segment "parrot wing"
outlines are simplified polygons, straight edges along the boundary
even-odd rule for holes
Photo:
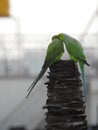
[[[79,62],[80,67],[83,81],[84,90],[84,94],[86,97],[86,83],[84,69],[84,64],[85,64],[89,66],[89,65],[86,60],[86,56],[85,55],[82,47],[80,43],[75,39],[63,33],[62,33],[58,35],[59,39],[61,39],[65,44],[67,50],[69,54],[71,59],[76,62]]]
[[[89,65],[86,60],[86,56],[85,55],[82,47],[78,40],[75,39],[63,33],[60,33],[58,36],[65,44],[67,50],[72,60],[77,61],[83,62],[84,63],[88,65]]]
[[[42,66],[48,66],[57,61],[60,59],[64,52],[64,48],[63,43],[61,40],[57,39],[56,39],[52,41],[53,42],[49,44],[46,55],[44,65]]]
[[[46,71],[49,66],[53,63],[59,60],[63,54],[64,52],[63,42],[62,41],[58,39],[54,39],[49,45],[47,51],[45,61],[42,67],[42,69],[31,85],[28,89],[27,91],[29,91],[26,97],[27,99],[28,97],[36,84],[42,77]]]

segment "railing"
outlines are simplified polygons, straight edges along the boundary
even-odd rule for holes
[[[40,34],[24,35],[25,34],[17,35],[11,35],[5,34],[7,35],[2,34],[1,36],[0,34],[0,77],[14,76],[30,76],[39,72],[39,67],[40,69],[43,63],[46,52],[46,48],[51,40],[51,35],[44,34]],[[83,46],[87,47],[86,48],[85,50],[90,61],[93,62],[97,58],[96,54],[98,49],[97,42],[97,34],[93,34],[91,35],[87,35],[83,41],[82,42]]]
[[[37,74],[43,63],[46,52],[46,49],[50,41],[51,41],[50,36],[51,35],[42,35],[38,34],[40,35],[21,35],[16,36],[10,35],[4,36],[0,36],[0,78],[4,77],[15,77],[15,78],[20,76],[24,78],[25,76],[30,77],[33,75]],[[46,89],[45,89],[41,87],[39,91],[39,87],[34,94],[32,98],[28,101],[22,100],[20,104],[10,113],[6,116],[6,117],[0,124],[0,126],[5,127],[11,124],[15,121],[16,123],[20,121],[25,120],[26,124],[30,129],[33,128],[32,123],[33,121],[34,123],[34,118],[32,118],[32,110],[34,113],[34,105],[36,102],[38,107],[41,103],[44,105],[43,102],[43,98],[45,102],[46,93]],[[84,46],[85,42],[89,42],[90,43],[89,48],[85,48],[85,51],[87,55],[89,61],[92,67],[92,71],[87,70],[87,75],[91,75],[92,76],[96,75],[97,72],[98,74],[97,68],[96,70],[94,63],[97,67],[98,62],[96,54],[97,54],[98,51],[97,44],[93,42],[96,41],[96,35],[93,35],[89,36],[85,37],[87,38],[88,37],[88,40],[84,40],[83,43]],[[35,118],[39,117],[39,115],[35,115]],[[38,114],[42,111],[37,111],[39,112]],[[66,58],[64,57],[63,57],[64,59]],[[91,38],[91,37],[92,37],[92,41]],[[44,92],[44,96],[43,94]]]
[[[39,71],[38,68],[40,68],[44,59],[45,52],[46,50],[46,46],[48,45],[50,38],[49,40],[48,35],[24,35],[20,34],[22,35],[1,35],[0,38],[0,77],[3,76],[24,75],[25,75],[29,76],[33,74],[35,74]]]

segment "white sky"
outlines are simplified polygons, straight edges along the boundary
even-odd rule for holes
[[[84,29],[89,20],[96,9],[97,5],[97,0],[10,0],[11,4],[11,13],[12,15],[17,17],[20,19],[21,27],[21,32],[24,33],[58,33],[62,32],[69,33],[79,33],[83,32]]]

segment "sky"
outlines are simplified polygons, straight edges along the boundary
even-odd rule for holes
[[[91,17],[95,11],[97,7],[97,0],[10,0],[11,6],[10,14],[15,17],[17,18],[20,23],[21,29],[21,33],[42,33],[42,34],[46,33],[51,34],[63,32],[68,33],[82,33]],[[93,33],[93,28],[92,31]]]

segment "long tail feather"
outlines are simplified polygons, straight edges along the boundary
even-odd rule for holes
[[[47,69],[47,66],[46,68],[42,68],[42,70],[40,72],[31,85],[28,89],[28,91],[27,89],[28,93],[26,97],[27,99],[28,97],[36,84],[42,76],[43,76]]]
[[[82,71],[82,76],[84,89],[84,94],[86,98],[86,81],[84,71],[84,67]]]
[[[79,63],[80,65],[80,66],[82,77],[83,82],[84,92],[85,98],[86,96],[86,82],[84,69],[84,64],[83,63]]]

